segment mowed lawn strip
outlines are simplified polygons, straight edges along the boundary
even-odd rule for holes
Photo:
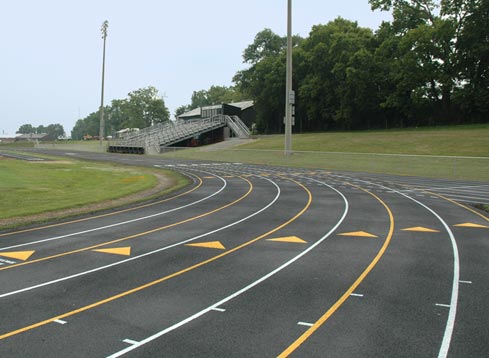
[[[284,135],[259,136],[255,142],[227,149],[212,151],[199,148],[164,154],[168,157],[236,162],[347,171],[418,176],[438,178],[485,181],[489,180],[489,124],[482,125],[396,130],[353,132],[335,132],[300,134],[293,134],[293,155],[284,157]]]
[[[359,153],[396,154],[451,156],[489,157],[489,124],[480,124],[482,125],[418,128],[398,130],[344,132],[333,132],[298,134],[293,134],[293,151],[300,151],[338,152]],[[240,146],[239,149],[252,149],[283,150],[284,146],[283,136],[262,136],[256,142]]]
[[[158,180],[151,172],[140,169],[112,165],[74,161],[60,161],[28,162],[2,158],[0,162],[0,219],[23,216],[92,204],[127,196],[153,187],[157,185]]]

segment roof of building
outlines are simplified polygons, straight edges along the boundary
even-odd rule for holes
[[[179,118],[192,117],[200,116],[201,114],[201,107],[199,107],[184,113],[178,116]]]
[[[254,106],[254,101],[243,101],[241,102],[229,103],[229,105],[240,108],[242,110],[244,110],[250,108]]]
[[[202,112],[202,110],[209,110],[221,108],[222,104],[218,104],[220,105],[215,105],[195,108],[178,116],[178,118],[183,118],[200,117]],[[243,110],[253,107],[254,103],[253,101],[241,101],[243,102],[225,103],[228,105],[239,108]]]
[[[47,136],[49,134],[44,133],[38,134],[30,133],[32,134],[23,134],[16,136],[16,139],[41,139]]]

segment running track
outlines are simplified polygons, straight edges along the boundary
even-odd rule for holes
[[[238,163],[178,162],[161,158],[50,151],[55,154],[176,170],[191,178],[193,184],[184,190],[146,205],[31,229],[0,233],[0,357],[297,357],[489,357],[489,217],[467,205],[472,202],[489,202],[489,183],[480,183],[270,167]]]

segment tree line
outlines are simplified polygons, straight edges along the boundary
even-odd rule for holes
[[[393,21],[383,23],[376,31],[361,27],[355,22],[340,18],[323,25],[314,26],[307,38],[293,37],[294,87],[296,94],[295,131],[348,130],[484,122],[489,120],[489,1],[481,0],[369,0],[373,10],[392,11]],[[254,99],[258,117],[257,124],[259,131],[266,133],[282,132],[285,106],[286,39],[266,29],[256,35],[254,42],[245,49],[242,60],[250,67],[237,73],[233,79],[238,91]]]
[[[340,18],[325,24],[313,26],[308,37],[293,36],[293,85],[296,95],[294,132],[336,130],[354,130],[484,122],[489,121],[489,0],[369,0],[372,10],[392,12],[392,21],[382,23],[377,30],[361,27],[355,22]],[[243,50],[243,62],[249,66],[235,74],[232,87],[212,86],[207,90],[193,91],[190,104],[177,108],[175,116],[197,107],[253,99],[257,115],[256,128],[260,133],[280,133],[284,130],[286,53],[287,40],[268,29],[264,29],[255,36],[254,42]],[[171,119],[168,110],[154,87],[148,87],[129,93],[126,99],[113,101],[106,109],[106,134],[124,128],[141,128]],[[96,111],[78,122],[72,132],[72,137],[77,140],[85,134],[98,135],[99,115]]]
[[[129,93],[127,98],[123,99],[115,99],[111,101],[111,104],[104,107],[104,133],[110,136],[114,136],[117,131],[126,128],[144,128],[159,123],[167,122],[170,118],[169,111],[164,102],[164,98],[159,95],[158,91],[155,87],[149,86]],[[99,135],[100,125],[100,110],[90,114],[86,117],[77,121],[71,133],[72,139],[79,140],[88,135],[95,136]]]
[[[51,124],[47,126],[41,125],[36,127],[30,124],[22,124],[16,133],[25,134],[48,134],[52,138],[60,138],[65,136],[65,132],[63,126],[60,124]]]

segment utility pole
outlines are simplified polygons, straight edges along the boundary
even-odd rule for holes
[[[293,106],[295,102],[295,95],[292,89],[292,0],[288,0],[287,19],[287,46],[286,81],[286,97],[285,120],[285,148],[284,152],[285,156],[289,156],[292,151],[292,124]]]
[[[101,30],[103,42],[103,52],[102,75],[101,95],[100,118],[100,128],[99,132],[100,146],[101,150],[103,150],[104,126],[104,88],[105,66],[105,60],[106,46],[106,42],[108,26],[109,25],[107,20],[105,20],[102,25]]]

